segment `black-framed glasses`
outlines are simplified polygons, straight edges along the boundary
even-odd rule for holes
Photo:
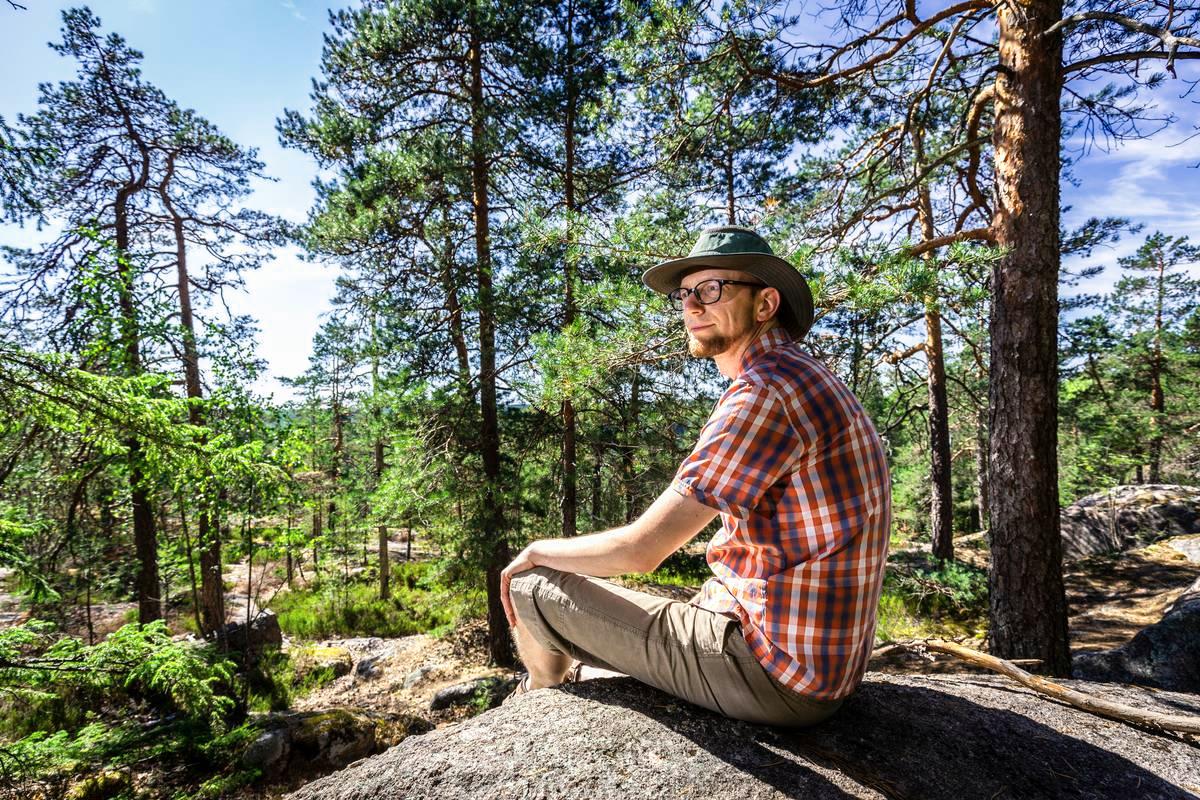
[[[716,303],[721,299],[724,285],[739,285],[759,287],[763,287],[767,284],[728,279],[710,279],[699,282],[695,287],[690,289],[681,287],[673,290],[666,295],[674,310],[682,310],[685,299],[690,295],[694,295],[699,303],[705,305]]]

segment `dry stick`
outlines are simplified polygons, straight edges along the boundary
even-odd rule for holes
[[[925,640],[918,645],[931,651],[949,654],[975,665],[980,666],[1010,677],[1028,688],[1093,714],[1163,730],[1200,735],[1200,716],[1188,715],[1173,715],[1147,711],[1077,691],[1024,671],[1011,662],[947,641]]]

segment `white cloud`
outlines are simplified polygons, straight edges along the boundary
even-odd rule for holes
[[[281,0],[281,5],[286,9],[290,11],[295,19],[303,22],[307,22],[307,17],[302,14],[295,4],[294,0]]]
[[[151,15],[157,15],[159,8],[159,4],[158,0],[129,0],[128,6],[131,11],[138,14]]]

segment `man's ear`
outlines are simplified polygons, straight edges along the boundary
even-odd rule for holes
[[[780,307],[781,299],[779,291],[773,287],[765,287],[759,290],[755,308],[755,317],[756,321],[761,322],[768,320],[777,315]]]

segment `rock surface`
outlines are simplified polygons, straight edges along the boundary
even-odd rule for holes
[[[298,680],[319,671],[326,670],[335,678],[349,674],[354,663],[352,654],[347,647],[333,646],[323,643],[315,645],[307,645],[293,648],[290,652],[294,661]]]
[[[265,610],[259,612],[250,622],[248,626],[244,623],[228,623],[218,636],[226,639],[230,649],[243,652],[260,653],[267,648],[281,649],[283,643],[282,632],[276,615],[273,611]]]
[[[242,754],[242,765],[260,769],[267,775],[306,774],[340,768],[392,746],[411,734],[427,732],[433,727],[424,720],[413,716],[348,709],[331,709],[322,711],[274,713],[261,718],[257,723],[260,733]]]
[[[430,709],[435,711],[442,710],[458,705],[469,705],[480,703],[487,708],[495,708],[516,687],[517,679],[507,679],[496,677],[486,677],[446,687],[438,691],[431,700]]]
[[[532,692],[463,723],[404,741],[401,745],[306,786],[289,796],[293,800],[356,800],[396,798],[642,798],[646,797],[745,798],[920,798],[928,800],[971,798],[1188,798],[1200,792],[1200,748],[1173,737],[1148,733],[1052,702],[997,676],[887,676],[871,673],[859,692],[828,722],[806,731],[786,731],[730,721],[626,679],[595,680]],[[1200,698],[1125,687],[1096,686],[1073,681],[1070,685],[1134,705],[1179,713],[1200,713]]]
[[[1167,537],[1200,532],[1200,487],[1160,484],[1123,485],[1085,497],[1061,511],[1061,527],[1065,560],[1075,560],[1089,556],[1120,552]]]
[[[1072,670],[1075,677],[1087,680],[1138,684],[1172,691],[1200,693],[1200,578],[1167,610],[1160,622],[1143,629],[1125,644],[1112,650],[1096,653],[1077,653],[1073,658]]]

